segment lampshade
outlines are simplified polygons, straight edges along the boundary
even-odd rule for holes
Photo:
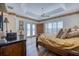
[[[2,11],[6,12],[7,11],[5,3],[0,3],[0,11]]]
[[[73,28],[75,29],[79,29],[79,28],[76,24]]]
[[[5,17],[4,23],[9,23],[8,19],[6,18]]]

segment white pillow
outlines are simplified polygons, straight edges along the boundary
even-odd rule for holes
[[[2,37],[7,35],[4,33],[4,32],[0,31],[0,40],[1,38]]]

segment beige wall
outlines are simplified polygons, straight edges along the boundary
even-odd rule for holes
[[[37,22],[27,19],[15,16],[16,15],[12,15],[5,13],[4,14],[4,18],[3,16],[4,20],[6,16],[9,22],[8,25],[8,31],[9,33],[11,29],[13,32],[17,32],[18,36],[20,34],[19,27],[19,21],[22,20],[24,21],[24,31],[21,32],[25,35],[26,35],[26,23],[33,23],[37,24]],[[5,33],[6,31],[6,24],[4,22],[3,26],[4,24],[3,29]]]
[[[9,22],[8,25],[8,31],[9,33],[11,29],[13,32],[16,32],[16,21],[15,16],[7,14],[4,14],[4,20],[6,16],[6,18],[7,18]],[[4,22],[4,31],[6,31],[6,24]]]
[[[59,21],[59,20],[62,20],[64,22],[64,28],[70,28],[70,27],[73,27],[73,26],[78,25],[79,26],[79,14],[68,15],[70,16],[60,17],[61,18],[51,19],[50,21],[46,21],[42,23],[46,23],[46,22],[54,22],[54,21]],[[19,30],[19,20],[23,20],[24,21],[24,23],[30,22],[29,20],[23,18],[17,17],[13,15],[9,15],[9,14],[4,13],[4,18],[7,17],[8,20],[9,20],[9,24],[8,24],[8,30],[10,32],[11,29],[13,32],[17,32]],[[6,26],[4,22],[4,32],[6,30]],[[34,24],[35,22],[33,22]],[[26,24],[24,26],[26,25]],[[31,21],[32,22],[32,21]],[[25,30],[26,30],[26,29]]]
[[[64,17],[63,16],[64,24],[65,29],[66,28],[70,28],[75,26],[75,25],[79,26],[79,14],[75,14],[70,16]]]

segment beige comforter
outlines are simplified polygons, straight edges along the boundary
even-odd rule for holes
[[[52,46],[64,48],[62,49],[73,49],[77,47],[79,47],[79,37],[72,38],[68,39],[62,39],[56,38],[51,35],[51,36],[43,34],[39,36],[38,41],[39,41],[43,42]]]

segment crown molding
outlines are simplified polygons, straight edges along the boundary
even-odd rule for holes
[[[12,12],[7,12],[8,14],[17,16],[18,17],[31,20],[32,21],[38,22],[38,20],[34,19],[33,18],[20,15],[17,14]]]
[[[79,14],[79,11],[74,11],[76,12],[73,12],[61,15],[52,17],[50,18],[40,20],[40,22],[44,21],[48,21],[49,20],[58,18],[67,16],[77,14]]]
[[[30,17],[26,17],[26,16],[19,15],[13,12],[10,12],[0,11],[0,16],[2,12],[7,14],[16,16],[21,18],[28,19],[32,21],[39,22],[39,21]]]
[[[77,12],[73,12],[61,15],[52,17],[50,18],[40,20],[34,19],[30,17],[22,16],[17,14],[13,12],[4,12],[2,13],[6,13],[11,15],[14,15],[21,18],[28,19],[32,21],[39,22],[48,21],[49,20],[58,18],[67,16],[77,14],[79,14],[79,11],[75,11]]]

